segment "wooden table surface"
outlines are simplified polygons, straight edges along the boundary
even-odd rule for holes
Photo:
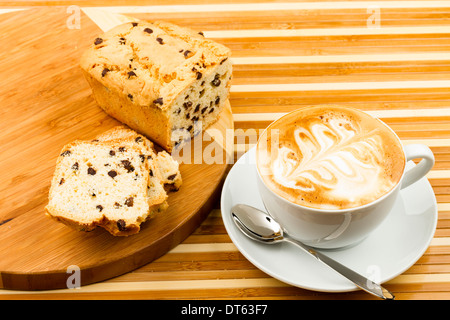
[[[424,255],[409,270],[384,284],[399,299],[450,299],[450,1],[318,1],[292,2],[222,0],[185,2],[181,0],[155,1],[149,7],[138,1],[0,1],[0,40],[2,48],[0,55],[0,82],[1,122],[6,121],[8,109],[5,103],[13,100],[19,91],[27,90],[27,78],[42,77],[42,85],[38,90],[29,92],[30,117],[33,117],[33,97],[56,103],[61,99],[72,99],[88,86],[78,74],[68,75],[74,65],[38,59],[53,53],[47,49],[60,41],[60,48],[74,64],[89,41],[110,23],[115,23],[125,16],[147,20],[162,19],[203,31],[206,36],[227,45],[233,51],[234,77],[230,99],[237,135],[253,133],[248,141],[235,144],[235,160],[254,143],[259,131],[282,114],[306,105],[346,104],[369,112],[379,117],[394,129],[405,143],[424,143],[435,153],[436,163],[428,177],[438,201],[438,224],[433,240]],[[227,235],[218,204],[196,231],[183,242],[158,259],[129,273],[101,282],[74,289],[39,291],[0,290],[0,299],[328,299],[375,299],[362,291],[343,293],[321,293],[291,286],[270,277],[251,264],[238,250]],[[29,72],[14,73],[14,65],[21,56],[30,65]],[[57,85],[62,81],[74,81],[73,92],[60,92]],[[17,87],[7,93],[2,89],[14,82]],[[27,59],[29,53],[35,55],[35,60]],[[89,102],[92,97],[87,95],[82,98]],[[65,119],[76,122],[80,119]]]

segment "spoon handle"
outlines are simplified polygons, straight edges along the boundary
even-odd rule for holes
[[[367,292],[384,299],[394,299],[395,297],[392,293],[378,284],[365,277],[354,271],[334,260],[322,253],[317,251],[310,247],[289,237],[285,237],[284,240],[285,240],[296,245],[308,253],[346,278],[352,282],[357,286]]]

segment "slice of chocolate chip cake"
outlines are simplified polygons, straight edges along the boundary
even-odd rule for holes
[[[150,140],[125,126],[117,126],[107,131],[96,137],[96,140],[101,141],[123,141],[129,143],[144,144],[150,151],[151,157],[156,160],[150,170],[152,170],[150,174],[150,183],[157,183],[155,182],[161,180],[166,191],[177,191],[180,187],[182,183],[182,179],[179,167],[179,163],[168,153],[164,150],[157,152],[155,149],[153,144]]]
[[[215,122],[228,100],[232,68],[229,49],[213,40],[207,39],[201,33],[169,23],[160,21],[152,22],[139,21],[122,24],[97,37],[83,55],[80,64],[84,74],[92,89],[93,96],[97,102],[108,114],[148,137],[170,153],[173,148]]]
[[[149,184],[152,161],[148,159],[149,154],[147,148],[138,144],[126,144],[122,142],[113,141],[100,143],[95,141],[76,141],[64,146],[58,159],[49,194],[49,202],[46,208],[46,213],[53,218],[83,231],[89,231],[99,226],[104,228],[114,235],[129,235],[139,232],[141,224],[153,214],[166,208],[166,195],[159,192]]]

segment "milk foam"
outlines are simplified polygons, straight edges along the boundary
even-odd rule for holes
[[[362,120],[351,113],[343,116],[342,112],[324,117],[322,112],[316,113],[307,112],[308,116],[297,123],[286,123],[285,130],[280,130],[279,143],[271,148],[270,160],[266,159],[265,164],[267,174],[265,178],[272,185],[272,189],[292,201],[301,204],[323,209],[332,208],[344,208],[359,206],[374,200],[390,190],[397,184],[399,177],[392,177],[391,151],[387,152],[386,139],[390,131],[381,124],[375,123],[376,119]],[[399,156],[402,160],[402,151],[396,142]],[[257,153],[261,158],[261,152]]]

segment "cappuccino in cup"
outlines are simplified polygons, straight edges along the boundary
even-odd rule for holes
[[[311,106],[294,111],[273,122],[259,138],[256,149],[256,159],[257,183],[261,198],[267,211],[285,230],[290,236],[308,245],[319,248],[342,248],[359,243],[384,221],[394,206],[402,189],[414,184],[424,177],[434,165],[434,155],[426,145],[416,144],[403,145],[395,133],[381,121],[357,109],[339,106]],[[406,162],[414,159],[421,159],[417,165],[412,165],[407,169]]]
[[[263,181],[272,191],[289,201],[302,206],[319,209],[347,209],[362,206],[372,202],[389,192],[400,182],[405,166],[405,156],[401,143],[393,131],[379,120],[357,109],[337,106],[331,107],[306,107],[286,115],[269,126],[260,138],[257,148],[257,165]]]

